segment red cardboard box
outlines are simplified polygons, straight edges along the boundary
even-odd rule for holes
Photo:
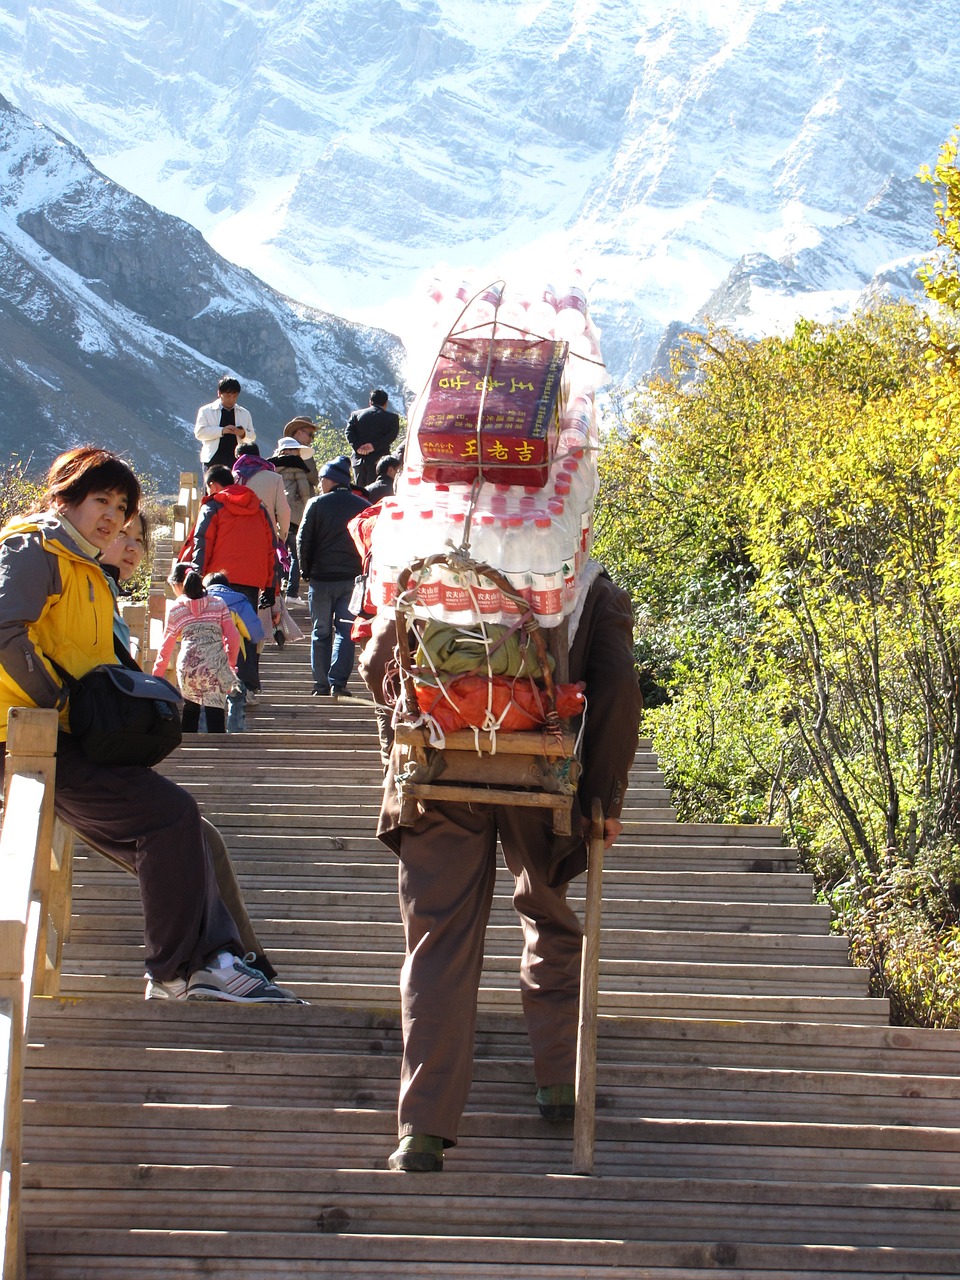
[[[543,487],[558,438],[567,347],[565,342],[454,336],[446,340],[426,391],[417,429],[424,478],[435,483],[473,483],[482,464],[483,477],[495,483]]]

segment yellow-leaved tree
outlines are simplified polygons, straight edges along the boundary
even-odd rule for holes
[[[960,458],[950,326],[902,304],[832,327],[800,322],[791,336],[750,343],[720,331],[692,338],[672,377],[638,395],[629,420],[604,451],[597,550],[637,600],[648,722],[686,817],[715,820],[782,820],[902,1018],[930,1022],[960,1023],[960,968],[955,951],[960,890],[960,619],[960,559],[955,518]]]

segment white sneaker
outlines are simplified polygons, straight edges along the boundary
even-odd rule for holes
[[[145,974],[146,980],[145,1000],[185,1000],[187,996],[187,981],[181,978],[176,978],[163,982],[154,978],[149,974]]]
[[[261,1003],[307,1003],[298,997],[268,980],[259,970],[253,968],[238,957],[232,957],[231,965],[224,968],[209,966],[195,971],[188,980],[186,997],[188,1001],[218,1001]]]
[[[246,691],[245,698],[246,705],[257,705],[259,698],[259,692],[248,688]]]

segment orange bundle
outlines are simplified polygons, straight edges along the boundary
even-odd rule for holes
[[[482,728],[488,721],[488,712],[494,724],[502,731],[519,731],[537,728],[545,723],[546,707],[543,692],[533,680],[471,674],[464,674],[445,681],[443,687],[419,683],[414,684],[419,708],[434,720],[443,732],[449,733],[469,727]],[[561,720],[581,715],[585,705],[583,681],[573,684],[555,685],[557,712]]]

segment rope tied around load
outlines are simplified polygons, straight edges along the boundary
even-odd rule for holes
[[[500,570],[471,558],[464,544],[411,562],[398,576],[395,618],[401,692],[394,709],[394,724],[400,720],[426,728],[431,746],[442,750],[446,739],[443,729],[418,696],[417,678],[424,679],[437,690],[438,700],[446,701],[455,712],[460,709],[448,686],[450,681],[423,640],[427,629],[419,632],[415,612],[418,586],[423,575],[439,565],[462,575],[478,620],[462,628],[450,627],[475,642],[478,661],[462,671],[482,672],[486,680],[486,706],[481,724],[470,723],[479,750],[479,734],[486,735],[490,753],[496,753],[496,736],[513,708],[530,717],[530,706],[521,707],[512,696],[499,710],[495,705],[495,691],[502,692],[504,677],[495,672],[493,658],[519,632],[533,647],[536,656],[530,672],[512,679],[528,679],[544,741],[562,742],[563,732],[552,665],[540,624],[527,601]],[[512,605],[517,617],[505,626],[493,626],[484,620],[475,595],[481,579],[491,582]],[[411,632],[419,639],[416,663],[411,652]]]

